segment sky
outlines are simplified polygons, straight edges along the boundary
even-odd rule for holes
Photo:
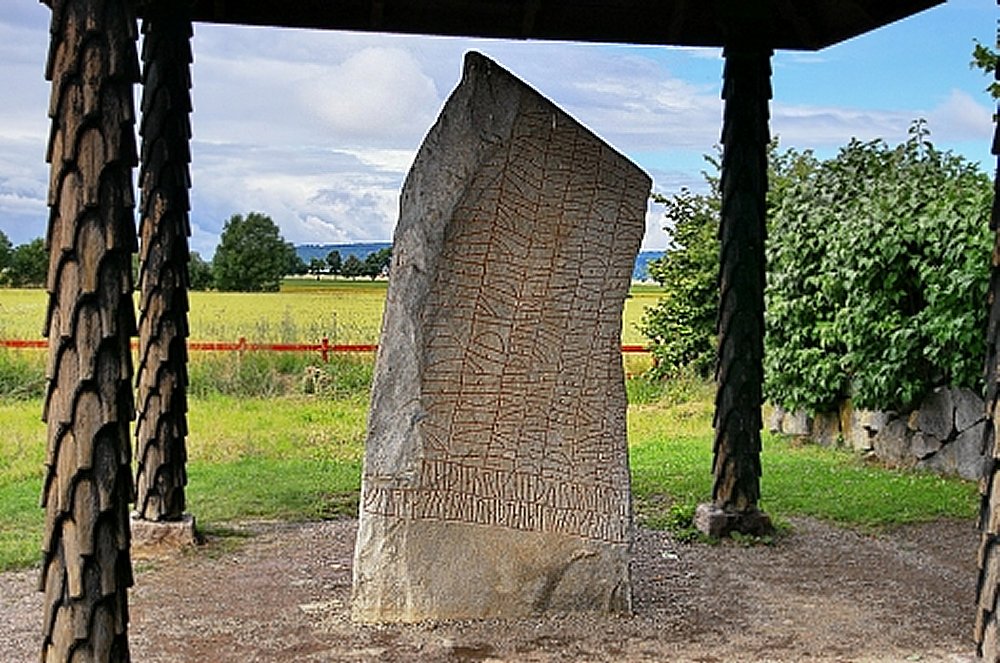
[[[272,216],[286,240],[296,244],[389,241],[398,215],[398,193],[416,150],[460,76],[463,53],[478,50],[521,77],[651,174],[655,191],[669,196],[683,187],[703,189],[704,155],[714,153],[721,129],[721,50],[708,48],[646,47],[556,42],[486,40],[219,26],[196,24],[194,35],[191,248],[209,258],[213,253],[226,219],[255,210]],[[990,46],[996,41],[997,7],[987,0],[950,0],[944,5],[817,52],[777,52],[773,59],[772,131],[780,145],[831,156],[852,138],[900,143],[913,119],[926,118],[935,146],[956,151],[992,173],[996,162],[989,156],[994,108],[985,91],[989,79],[969,66],[974,38]],[[43,75],[48,42],[49,9],[35,0],[0,0],[0,229],[17,245],[45,235],[48,166],[43,159],[50,122],[46,115],[50,87]],[[650,204],[643,248],[660,249],[668,244],[661,210]]]

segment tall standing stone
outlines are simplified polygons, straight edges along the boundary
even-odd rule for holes
[[[466,57],[463,78],[424,141],[404,185],[369,421],[355,562],[353,618],[362,621],[407,621],[521,616],[549,611],[594,610],[623,613],[631,608],[628,561],[632,527],[626,437],[626,398],[620,352],[621,312],[643,230],[650,179],[635,166],[539,94],[480,54]]]

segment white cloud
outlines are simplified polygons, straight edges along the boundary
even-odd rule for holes
[[[912,121],[922,118],[927,120],[933,142],[944,143],[981,140],[986,147],[993,130],[991,111],[962,90],[951,90],[946,100],[932,109],[878,110],[840,107],[773,104],[772,133],[780,136],[782,145],[815,148],[835,147],[844,145],[852,139],[869,140],[880,138],[891,144],[905,141]]]
[[[397,48],[382,48],[368,47],[352,55],[338,65],[329,67],[313,66],[301,80],[299,96],[307,107],[324,122],[325,128],[340,136],[349,137],[352,144],[364,144],[367,140],[411,142],[421,136],[433,120],[440,102],[433,80],[422,71],[420,63],[407,51]]]
[[[944,102],[932,110],[928,115],[932,137],[951,141],[982,140],[985,146],[989,142],[993,132],[992,110],[976,101],[972,96],[961,90],[952,89]]]

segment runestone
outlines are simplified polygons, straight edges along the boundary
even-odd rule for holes
[[[354,567],[353,618],[366,622],[518,617],[549,612],[584,611],[629,612],[631,604],[628,564],[632,525],[626,434],[626,399],[620,349],[621,313],[644,228],[650,181],[637,167],[556,106],[483,55],[469,53],[461,80],[422,144],[403,187],[368,426]]]

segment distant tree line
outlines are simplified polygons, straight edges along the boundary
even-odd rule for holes
[[[43,287],[47,278],[48,262],[48,255],[43,239],[38,238],[15,247],[6,234],[0,231],[0,284],[12,287]]]
[[[344,260],[338,250],[332,250],[325,259],[313,258],[309,263],[308,272],[318,279],[322,275],[342,276],[346,278],[367,277],[373,280],[380,277],[388,276],[391,259],[391,248],[387,247],[368,254],[363,260],[354,255],[348,255]]]
[[[277,292],[283,276],[312,274],[318,278],[324,274],[348,278],[367,277],[373,280],[388,275],[391,252],[391,247],[373,252],[363,259],[350,255],[342,259],[338,250],[331,251],[324,260],[314,258],[308,266],[298,255],[293,245],[284,240],[276,223],[266,214],[251,212],[245,216],[236,214],[226,221],[214,257],[208,262],[197,252],[190,252],[189,271],[189,287],[193,290],[207,290],[257,292]],[[0,284],[12,287],[43,287],[47,278],[48,254],[42,238],[14,247],[5,233],[0,230]],[[135,271],[139,267],[136,258]]]

